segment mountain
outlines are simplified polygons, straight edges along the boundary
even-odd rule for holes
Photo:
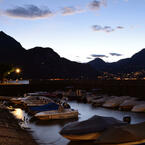
[[[142,70],[145,70],[145,49],[143,49],[139,52],[135,54],[130,58],[122,59],[116,62],[111,63],[107,63],[101,59],[97,58],[85,64],[84,63],[80,63],[74,62],[60,56],[51,48],[47,47],[48,48],[36,47],[27,50],[23,48],[21,44],[13,38],[1,31],[0,32],[0,63],[5,63],[14,64],[14,65],[22,68],[23,76],[25,78],[33,79],[37,79],[46,78],[44,79],[53,78],[96,78],[97,74],[102,72],[119,73],[125,73],[134,72]]]
[[[112,73],[128,73],[142,70],[144,69],[145,71],[145,49],[142,49],[141,51],[135,54],[130,58],[122,59],[116,62],[111,63],[107,63],[102,60],[103,59],[98,58],[93,60],[87,63],[89,64],[95,69],[98,71],[104,71]]]
[[[21,45],[21,44],[11,37],[4,33],[5,32],[0,31],[0,60],[2,64],[2,62],[7,63],[17,63],[19,61],[20,63],[23,59],[23,55],[25,51],[25,50]]]
[[[96,77],[96,71],[88,64],[83,64],[71,61],[61,57],[55,52],[51,48],[47,48],[37,47],[27,50],[23,48],[19,42],[18,42],[13,38],[1,31],[0,34],[0,63],[6,63],[13,64],[22,68],[23,73],[23,77],[28,78],[36,79],[45,78],[45,79],[52,78],[92,78]]]

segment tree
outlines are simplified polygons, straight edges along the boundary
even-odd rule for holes
[[[14,65],[8,64],[0,64],[0,78],[1,84],[3,82],[6,76],[15,70],[16,69],[12,66]]]

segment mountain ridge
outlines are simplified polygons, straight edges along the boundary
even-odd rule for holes
[[[26,78],[38,79],[61,78],[95,78],[96,76],[96,70],[92,69],[90,65],[86,64],[82,64],[68,60],[64,58],[61,58],[52,48],[46,47],[47,48],[40,47],[36,47],[26,50],[25,47],[24,49],[20,43],[10,36],[1,31],[0,34],[0,63],[9,63],[22,68],[23,72],[23,77]]]
[[[110,63],[106,62],[108,63],[105,62],[101,59],[95,59],[87,63],[89,64],[97,71],[104,71],[112,73],[128,73],[143,70],[141,69],[145,69],[145,48],[142,49],[142,50],[136,53],[131,57],[129,58],[121,59],[118,61]],[[102,66],[100,68],[99,65],[100,67],[100,62],[102,62]]]
[[[21,44],[12,37],[6,34],[2,31],[0,31],[0,63],[5,63],[14,64],[14,65],[22,68],[23,72],[23,77],[26,78],[38,79],[45,78],[43,79],[54,78],[96,78],[98,74],[99,72],[99,74],[103,72],[108,72],[116,74],[117,73],[128,73],[143,70],[145,70],[145,48],[135,54],[130,58],[127,58],[119,60],[120,61],[110,63],[106,62],[99,58],[97,58],[87,63],[80,63],[73,61],[67,59],[62,57],[50,47],[43,48],[38,46],[27,50],[23,48]]]

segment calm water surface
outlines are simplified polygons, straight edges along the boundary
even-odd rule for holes
[[[39,144],[44,145],[85,145],[94,145],[94,143],[90,142],[81,143],[75,142],[71,142],[60,135],[59,132],[61,129],[66,123],[74,121],[75,120],[71,120],[49,121],[29,121],[30,117],[22,110],[18,108],[13,113],[17,118],[25,120],[24,123],[24,125],[29,127],[33,132],[32,133],[33,136]],[[145,113],[139,113],[127,112],[123,111],[123,112],[115,110],[113,110],[102,108],[93,108],[90,104],[86,104],[74,102],[70,102],[71,107],[78,110],[80,114],[79,117],[79,121],[88,119],[89,118],[96,114],[96,115],[113,117],[117,119],[122,120],[124,116],[128,115],[131,116],[132,120],[131,123],[137,123],[145,121]]]

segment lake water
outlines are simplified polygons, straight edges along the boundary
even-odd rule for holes
[[[85,142],[81,143],[75,142],[71,142],[60,135],[59,132],[61,129],[66,123],[74,121],[75,120],[65,120],[45,121],[35,121],[31,122],[27,120],[30,119],[30,116],[29,116],[22,110],[18,108],[13,113],[17,118],[22,119],[26,118],[25,119],[24,125],[28,126],[31,129],[33,137],[34,137],[39,144],[44,145],[85,145],[94,145],[94,143],[90,142]],[[90,104],[86,104],[74,102],[70,102],[71,107],[78,110],[80,114],[78,119],[79,121],[88,119],[94,115],[106,116],[113,117],[117,119],[122,120],[124,116],[131,116],[132,120],[131,121],[132,124],[141,122],[145,121],[145,113],[137,113],[121,111],[113,110],[102,108],[93,108]]]
[[[4,83],[13,84],[29,84],[29,80],[10,80]]]

